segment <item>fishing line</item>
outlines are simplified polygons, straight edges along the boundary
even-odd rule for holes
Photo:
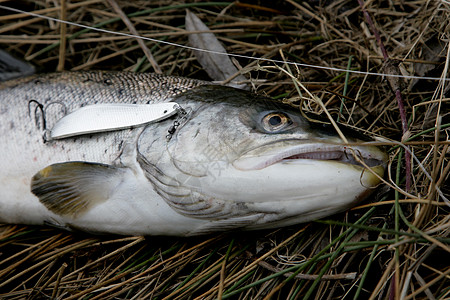
[[[374,72],[368,72],[332,67],[321,66],[310,64],[286,61],[265,58],[261,58],[244,55],[230,53],[226,53],[203,49],[199,48],[151,38],[127,33],[116,32],[104,29],[76,23],[38,14],[2,5],[0,5],[0,8],[3,9],[36,17],[52,21],[83,28],[105,33],[122,36],[141,39],[144,40],[191,50],[220,55],[225,55],[231,57],[249,59],[280,64],[287,64],[301,67],[351,73],[361,75],[384,76],[388,77],[423,80],[444,81],[450,81],[450,78],[427,77],[423,77],[411,75],[405,75],[389,74]]]

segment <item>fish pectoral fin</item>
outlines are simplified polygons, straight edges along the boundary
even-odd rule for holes
[[[75,218],[87,211],[92,207],[107,200],[123,180],[123,176],[124,170],[109,165],[85,162],[67,162],[61,163],[53,164],[41,170],[33,176],[31,183],[31,190],[33,194],[37,196],[42,204],[46,206],[49,210],[59,215]]]

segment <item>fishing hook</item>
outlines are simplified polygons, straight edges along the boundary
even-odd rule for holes
[[[34,103],[36,104],[34,111],[35,126],[39,129],[40,125],[39,119],[37,114],[39,109],[40,113],[41,111],[41,115],[42,129],[44,132],[46,129],[46,123],[44,106],[36,100],[33,99],[28,101],[28,114],[31,119],[31,104]]]

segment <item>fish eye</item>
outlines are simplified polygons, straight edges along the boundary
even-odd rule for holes
[[[273,112],[266,114],[262,119],[262,123],[264,130],[268,131],[269,132],[278,132],[286,128],[293,123],[292,122],[290,118],[290,117],[285,114],[281,112]]]

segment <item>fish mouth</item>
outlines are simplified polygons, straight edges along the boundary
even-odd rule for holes
[[[375,146],[350,146],[337,144],[317,143],[301,143],[290,141],[283,141],[281,142],[267,144],[251,150],[245,153],[233,162],[234,167],[241,170],[257,170],[265,168],[278,163],[298,163],[305,162],[305,160],[334,162],[357,167],[362,169],[366,167],[371,167],[385,166],[387,161],[387,154]]]

